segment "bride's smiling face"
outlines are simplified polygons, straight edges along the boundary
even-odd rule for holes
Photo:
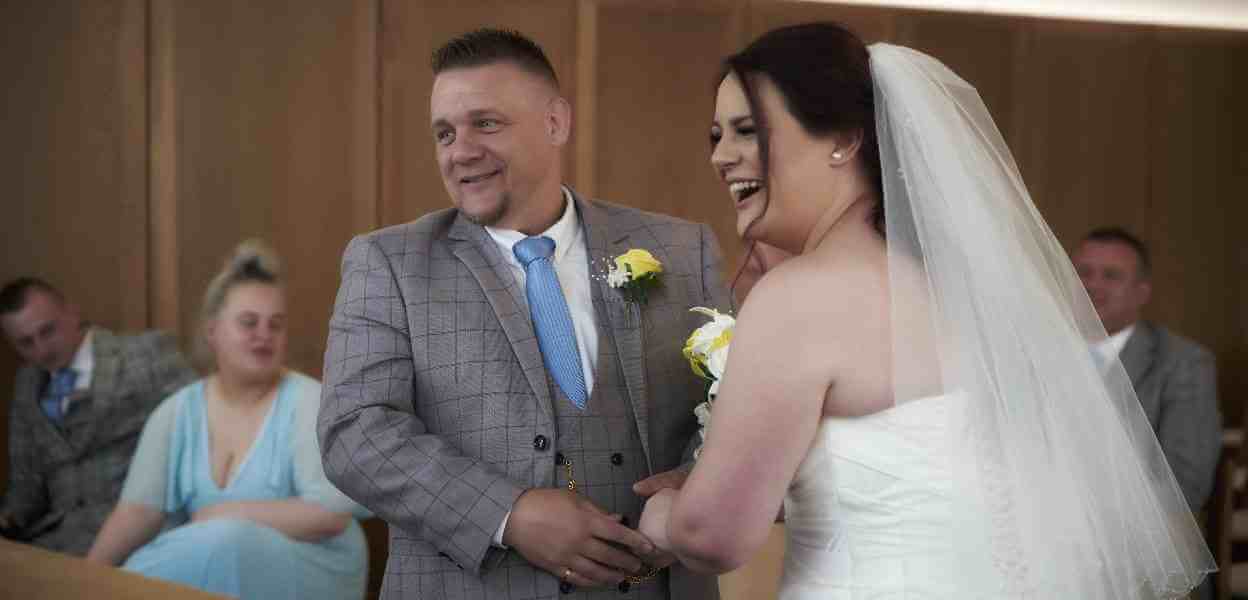
[[[744,238],[749,225],[761,216],[768,206],[757,126],[744,90],[735,74],[729,73],[721,83],[718,89],[714,119],[710,129],[710,139],[712,150],[711,162],[717,173],[726,184],[737,213],[737,234]]]
[[[816,137],[811,135],[789,111],[779,90],[766,76],[751,77],[761,111],[765,116],[768,140],[767,159],[763,158],[759,115],[754,114],[744,88],[736,75],[730,72],[720,84],[717,95],[715,116],[711,127],[712,165],[727,187],[737,213],[737,231],[741,237],[764,242],[795,254],[801,252],[813,226],[835,198],[831,192],[838,188],[835,169],[829,168],[828,160],[837,147],[837,136]]]

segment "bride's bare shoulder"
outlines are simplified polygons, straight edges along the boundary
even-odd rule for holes
[[[862,304],[875,304],[887,294],[887,267],[848,257],[809,254],[794,257],[780,264],[764,275],[750,292],[742,310],[786,321],[798,316],[817,315],[824,322],[841,318],[851,319],[861,317]]]

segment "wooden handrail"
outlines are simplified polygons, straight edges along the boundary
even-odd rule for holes
[[[81,558],[53,552],[0,538],[0,596],[28,600],[58,600],[69,598],[124,600],[225,600],[224,596],[209,593],[188,587],[145,577],[119,569],[90,563]]]

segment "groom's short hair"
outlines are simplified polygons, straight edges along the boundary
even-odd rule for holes
[[[482,28],[459,35],[434,51],[431,62],[434,76],[451,69],[478,67],[503,62],[510,63],[532,74],[547,80],[555,89],[559,90],[559,82],[553,67],[541,47],[535,42],[517,31],[508,29]]]
[[[1138,237],[1121,227],[1100,227],[1092,231],[1085,236],[1084,241],[1107,243],[1117,243],[1125,245],[1131,248],[1137,256],[1138,271],[1137,276],[1142,280],[1148,279],[1151,274],[1151,259],[1149,249]]]

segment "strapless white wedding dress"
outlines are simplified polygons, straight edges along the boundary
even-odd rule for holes
[[[948,411],[962,409],[961,395],[946,395],[907,402],[885,411],[858,418],[823,418],[811,449],[799,468],[785,500],[786,554],[779,596],[782,600],[907,600],[951,597],[953,593],[953,495]]]

